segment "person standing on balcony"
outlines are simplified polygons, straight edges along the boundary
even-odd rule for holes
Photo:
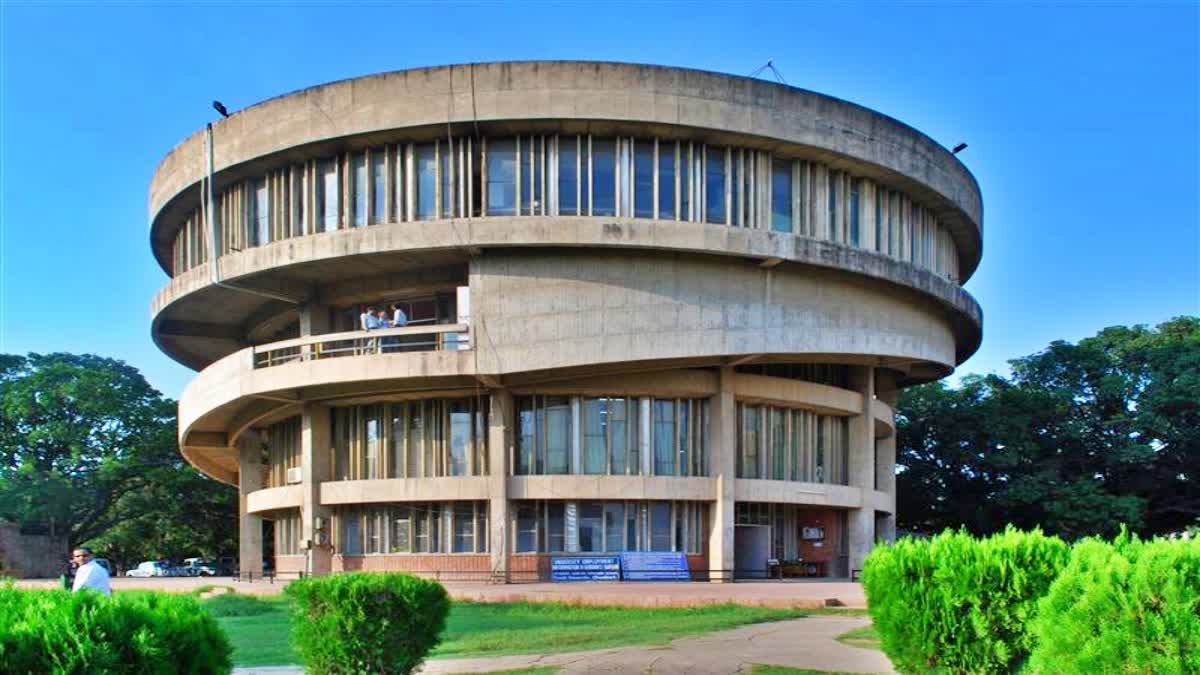
[[[407,316],[398,303],[390,305],[393,313],[392,327],[404,327],[407,323]]]

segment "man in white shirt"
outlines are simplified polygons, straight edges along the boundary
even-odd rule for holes
[[[92,589],[111,597],[110,577],[107,569],[94,561],[92,551],[84,546],[73,550],[73,560],[80,565],[75,575],[72,592],[77,592],[84,588]]]

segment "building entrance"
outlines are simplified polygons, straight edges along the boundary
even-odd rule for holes
[[[734,557],[735,567],[734,578],[765,578],[767,574],[767,562],[770,557],[770,526],[762,525],[736,525],[735,530],[735,553]]]

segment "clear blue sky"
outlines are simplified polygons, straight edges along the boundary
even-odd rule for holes
[[[199,3],[24,4],[8,0],[0,5],[2,65],[0,164],[0,352],[90,352],[122,359],[139,368],[163,393],[176,398],[192,375],[156,350],[149,336],[149,301],[168,279],[153,261],[148,244],[147,187],[153,169],[167,151],[214,116],[209,101],[219,99],[232,109],[318,83],[393,69],[471,61],[570,58],[645,62],[747,74],[772,58],[790,84],[847,99],[901,119],[945,145],[970,143],[962,158],[982,185],[985,207],[984,263],[967,287],[985,308],[984,346],[959,372],[1005,372],[1008,359],[1038,351],[1053,339],[1077,340],[1111,324],[1158,323],[1175,315],[1200,313],[1200,228],[1198,224],[1197,9],[1196,3],[1061,3],[665,4],[450,5]]]

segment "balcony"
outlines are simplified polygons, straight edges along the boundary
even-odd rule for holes
[[[458,351],[470,349],[469,325],[465,324],[443,324],[362,331],[355,331],[309,336],[272,343],[252,348],[252,361],[254,369],[268,368],[299,361],[311,361],[353,356],[406,352],[447,351]]]

